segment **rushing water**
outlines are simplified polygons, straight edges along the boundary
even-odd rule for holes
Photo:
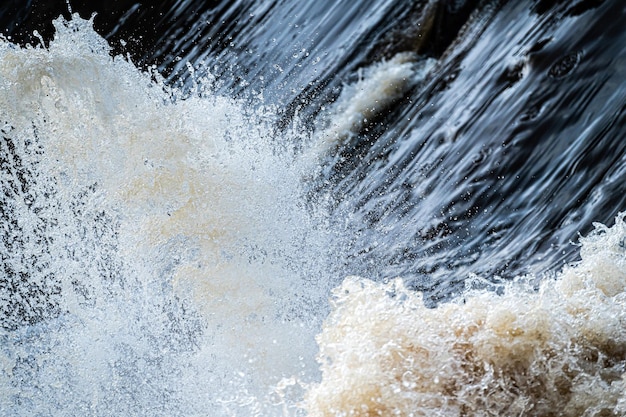
[[[130,1],[92,7],[81,2],[69,6],[92,21],[69,15],[66,2],[6,2],[0,13],[7,38],[0,40],[0,148],[1,218],[0,414],[10,416],[275,416],[626,416],[626,227],[623,176],[626,169],[626,7],[619,1],[425,1],[371,0],[359,2],[239,1],[209,3],[189,0],[151,7]]]

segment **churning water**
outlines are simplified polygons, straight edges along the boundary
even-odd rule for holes
[[[520,3],[479,6],[447,51],[417,47],[410,50],[365,51],[335,71],[344,81],[332,81],[331,66],[316,53],[330,42],[325,36],[286,61],[261,63],[248,72],[249,84],[205,63],[174,64],[168,80],[155,67],[139,70],[130,58],[112,53],[112,46],[78,16],[54,20],[54,40],[27,47],[0,39],[0,130],[1,238],[0,415],[18,416],[625,416],[626,408],[626,218],[617,214],[623,207],[625,77],[624,44],[606,49],[600,40],[585,44],[595,29],[576,40],[571,27],[583,23],[587,9],[618,20],[606,25],[607,40],[623,40],[618,1],[556,9],[562,26],[542,15],[547,2],[539,1],[531,7]],[[386,10],[397,3],[381,1],[376,12],[349,7],[347,16],[364,19],[348,28],[354,34],[373,24],[383,29]],[[299,24],[314,29],[337,18],[330,12]],[[343,34],[332,41],[357,46],[356,38]],[[320,67],[319,84],[302,82]],[[433,27],[433,18],[422,17],[420,25]],[[594,214],[609,225],[590,224]],[[293,13],[286,7],[265,15]],[[214,55],[234,54],[227,47]],[[212,58],[196,51],[196,60]],[[560,50],[568,42],[574,52]]]

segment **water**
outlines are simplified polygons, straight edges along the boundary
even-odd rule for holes
[[[12,38],[0,41],[0,86],[2,214],[0,409],[3,415],[182,415],[272,415],[626,416],[624,299],[626,278],[622,182],[626,109],[624,7],[617,2],[424,2],[376,1],[361,3],[238,2],[203,5],[190,1],[154,8],[128,4],[95,17],[93,25],[77,16],[57,19],[51,30],[47,7],[67,16],[67,5],[6,4],[2,18]],[[89,16],[86,4],[73,4],[73,9]],[[47,13],[27,15],[24,10],[31,7]]]

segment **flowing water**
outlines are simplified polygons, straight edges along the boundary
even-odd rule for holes
[[[5,36],[0,42],[0,256],[0,416],[626,416],[626,225],[623,177],[626,167],[626,7],[619,1],[428,1],[370,0],[359,2],[242,1],[212,3],[184,0],[153,6],[121,1],[113,4],[8,1],[0,10]]]

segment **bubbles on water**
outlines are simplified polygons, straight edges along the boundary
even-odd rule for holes
[[[305,406],[310,416],[352,415],[357,416],[385,415],[444,416],[537,416],[558,414],[565,416],[622,416],[626,411],[626,327],[626,258],[620,244],[626,235],[626,224],[622,213],[611,228],[597,224],[594,232],[581,240],[581,262],[565,268],[556,279],[546,279],[535,289],[533,276],[505,284],[503,293],[471,289],[458,300],[430,309],[425,307],[421,295],[407,290],[399,279],[383,285],[357,278],[349,278],[334,293],[333,310],[318,338],[320,346],[319,360],[323,374],[321,383],[308,390]]]
[[[306,206],[300,186],[302,168],[270,124],[276,117],[273,109],[212,95],[210,78],[198,80],[193,91],[185,94],[164,84],[157,72],[142,73],[123,57],[111,57],[109,45],[92,30],[91,23],[74,16],[73,21],[55,20],[56,36],[49,46],[20,48],[0,40],[0,106],[5,126],[1,143],[6,159],[1,162],[3,232],[1,246],[7,278],[0,287],[1,298],[9,302],[2,317],[0,360],[0,408],[16,415],[33,414],[46,409],[65,415],[267,415],[283,408],[269,399],[281,377],[314,378],[314,334],[325,306],[327,263],[319,262],[332,250],[328,233],[317,228],[316,214]]]
[[[327,118],[320,121],[320,127],[315,137],[313,147],[309,152],[314,157],[324,156],[338,146],[342,145],[351,137],[366,129],[371,122],[377,118],[396,101],[402,98],[407,91],[425,78],[436,62],[431,59],[419,59],[414,53],[399,53],[390,60],[380,62],[358,72],[359,78],[357,82],[345,86],[339,97],[330,110]]]
[[[574,51],[562,57],[553,64],[550,69],[548,73],[551,78],[558,79],[563,78],[569,75],[579,65],[582,55],[582,51]]]
[[[91,23],[75,17],[71,22],[56,20],[57,35],[46,50],[43,46],[22,48],[0,40],[0,107],[3,120],[0,178],[3,194],[0,214],[5,225],[0,234],[5,279],[0,285],[0,300],[5,301],[0,332],[0,409],[14,415],[290,415],[405,415],[548,415],[558,409],[563,415],[624,415],[625,338],[624,331],[624,217],[619,217],[612,228],[597,225],[597,232],[582,240],[581,262],[538,286],[534,278],[494,287],[475,276],[457,301],[426,309],[420,294],[407,290],[400,279],[381,284],[350,277],[334,293],[332,313],[319,337],[322,379],[319,384],[313,337],[324,314],[339,242],[315,202],[304,200],[301,179],[310,167],[284,148],[286,142],[274,128],[275,110],[213,95],[210,78],[198,80],[189,94],[165,85],[156,71],[142,73],[123,57],[111,57],[109,45],[92,31]],[[412,76],[423,76],[411,58],[401,57],[365,70],[363,79],[348,88],[331,111],[331,141],[359,128],[406,89]],[[508,75],[512,83],[524,72],[514,64]]]

